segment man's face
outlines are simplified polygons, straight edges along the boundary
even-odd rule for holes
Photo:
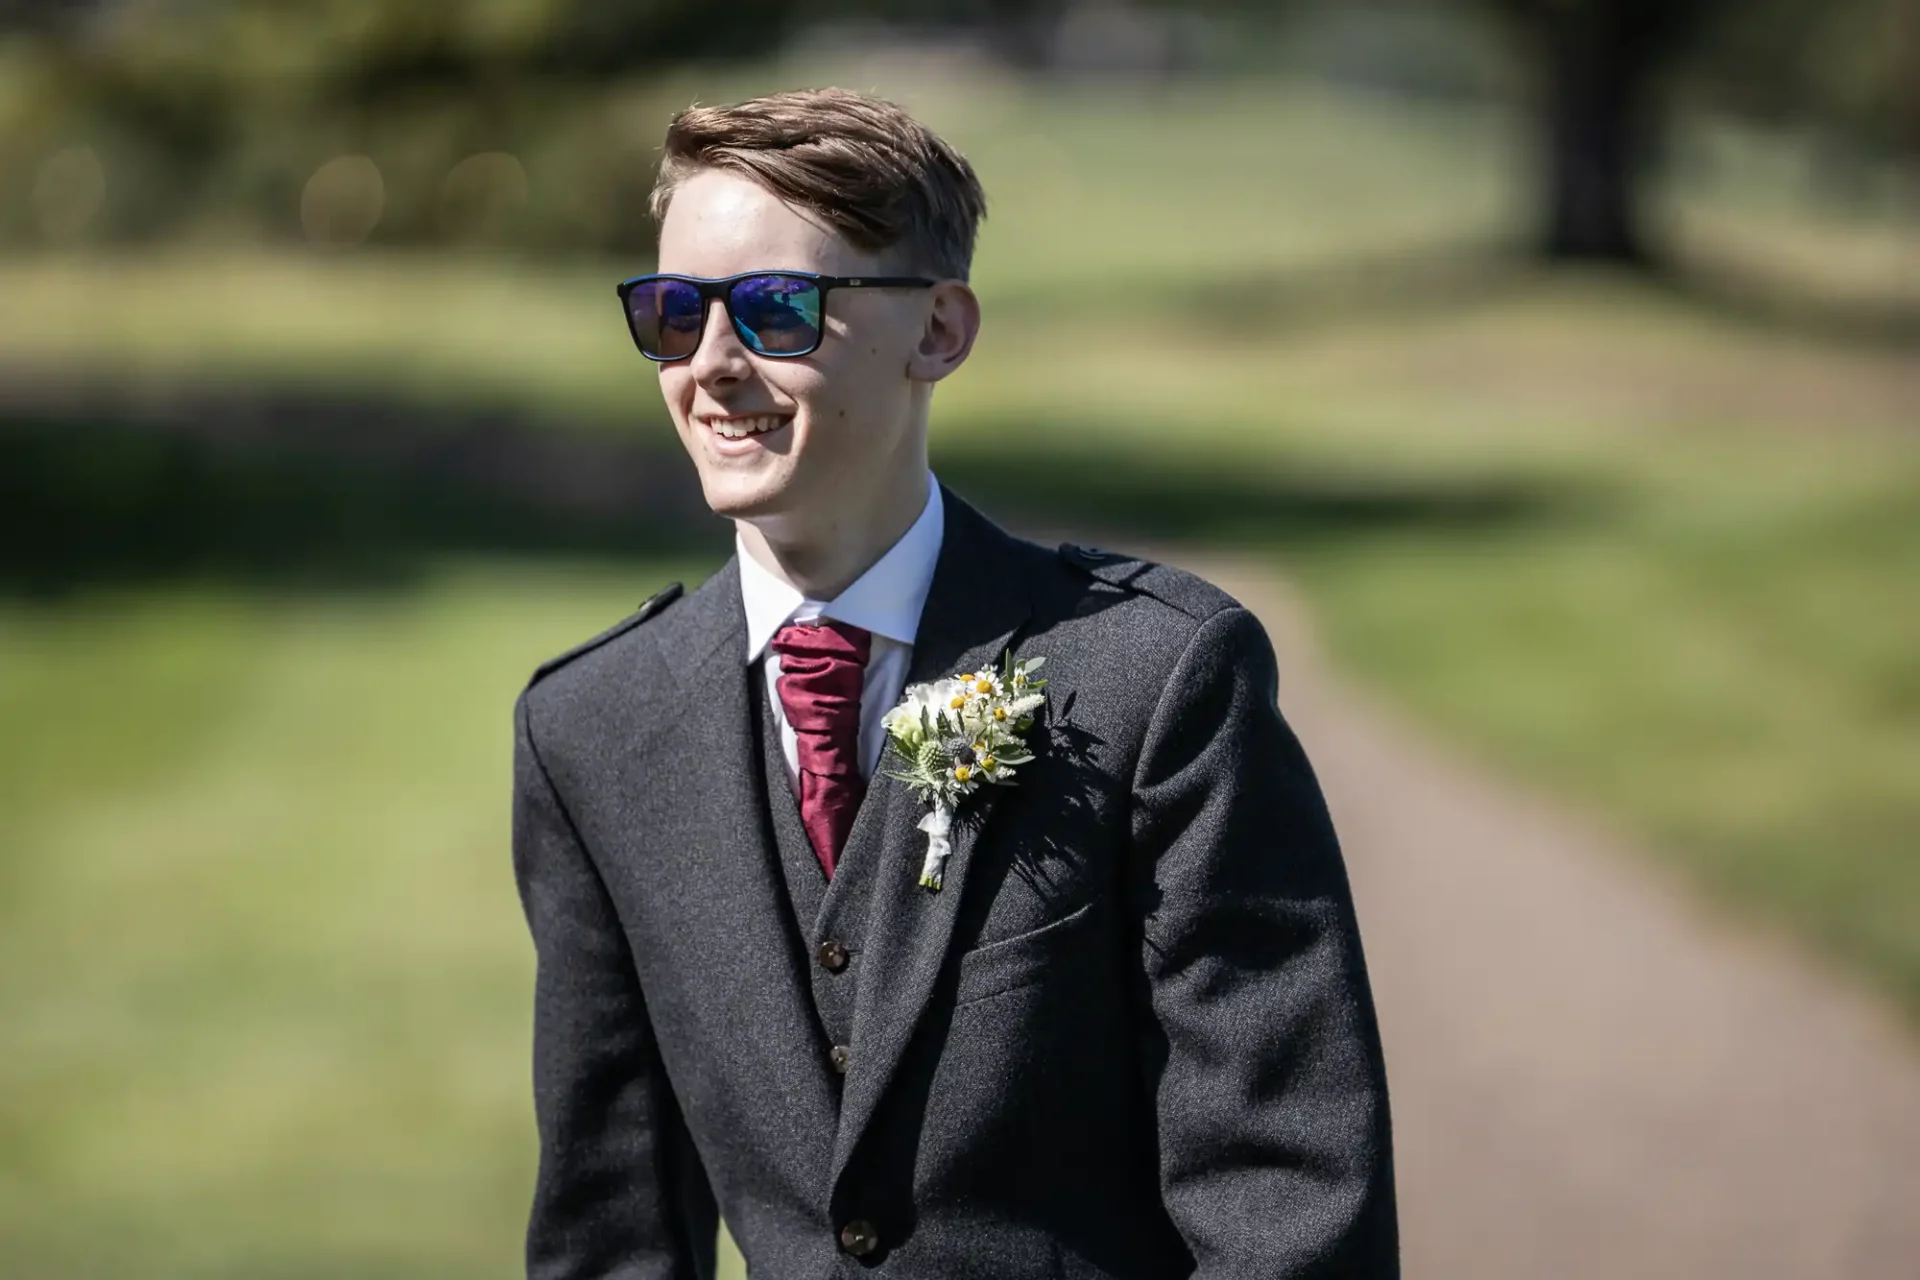
[[[881,486],[911,482],[906,472],[920,467],[922,427],[913,420],[909,368],[927,326],[929,302],[926,290],[841,289],[827,295],[824,337],[815,353],[783,359],[759,356],[744,347],[719,302],[709,304],[699,345],[691,358],[658,365],[659,384],[681,440],[698,469],[705,497],[713,511],[734,518],[791,517],[832,527],[849,503],[858,507]],[[747,179],[722,171],[704,169],[676,188],[661,228],[659,271],[708,278],[765,270],[792,270],[851,276],[886,274],[881,263]],[[730,439],[715,428],[722,421],[756,430]]]

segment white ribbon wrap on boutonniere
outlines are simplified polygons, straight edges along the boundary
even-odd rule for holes
[[[942,883],[945,863],[952,850],[950,835],[955,812],[945,801],[935,801],[932,809],[916,826],[928,836],[928,846],[920,878],[920,885],[938,890]]]
[[[951,833],[961,802],[983,785],[1012,785],[1017,768],[1034,759],[1023,738],[1045,700],[1043,680],[1032,677],[1044,658],[1014,660],[1009,652],[1000,671],[985,669],[907,688],[900,703],[885,718],[892,760],[899,766],[884,773],[907,784],[932,809],[917,826],[929,837],[919,885],[936,891],[942,886],[945,864],[952,851]]]

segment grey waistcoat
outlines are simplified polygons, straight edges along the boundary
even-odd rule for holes
[[[757,665],[750,676],[762,765],[762,794],[797,930],[797,939],[810,980],[813,1006],[821,1036],[821,1062],[836,1078],[843,1073],[834,1067],[833,1047],[840,1046],[843,1068],[852,1046],[855,999],[863,968],[861,961],[874,868],[861,858],[840,862],[829,882],[802,823],[798,802],[790,782],[763,670]],[[845,967],[834,973],[821,958],[822,946],[837,941],[849,953]],[[871,802],[878,788],[871,786],[855,818],[854,828],[877,821],[879,804]],[[861,844],[850,837],[845,852],[861,850]],[[881,852],[875,843],[867,843],[867,852]]]

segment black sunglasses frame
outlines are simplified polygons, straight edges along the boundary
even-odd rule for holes
[[[760,270],[719,278],[707,278],[656,272],[623,281],[615,287],[632,341],[643,356],[657,363],[672,363],[689,358],[697,351],[705,331],[707,318],[713,301],[719,299],[737,336],[752,354],[771,359],[796,359],[816,352],[825,338],[828,294],[835,288],[930,288],[939,282],[927,277],[848,277],[787,270]],[[800,279],[816,286],[820,297],[820,326],[812,344],[802,350],[779,352],[760,351],[733,312],[731,295],[733,288],[744,280],[769,277]],[[693,347],[683,355],[668,357],[649,353],[642,344],[639,329],[626,300],[634,289],[644,284],[663,281],[679,282],[695,286],[699,294],[702,322]]]

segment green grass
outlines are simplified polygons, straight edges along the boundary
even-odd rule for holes
[[[0,612],[0,851],[0,1250],[8,1277],[503,1277],[515,1274],[532,1173],[529,1055],[531,960],[507,859],[511,700],[534,663],[620,615],[682,566],[651,563],[577,574],[510,562],[451,569],[417,592],[269,598],[214,589],[104,596],[55,610],[13,605]]]
[[[1705,887],[1809,938],[1877,980],[1913,1014],[1920,1015],[1920,528],[1920,466],[1824,477],[1814,461],[1769,496],[1752,477],[1637,500],[1608,520],[1528,537],[1389,537],[1288,559],[1320,608],[1333,652],[1492,762],[1580,803],[1612,829],[1641,838]]]
[[[977,278],[989,318],[975,358],[937,397],[936,465],[993,509],[1050,516],[1120,540],[1231,540],[1261,549],[1308,590],[1339,661],[1487,760],[1583,805],[1716,894],[1840,957],[1920,1018],[1920,361],[1895,341],[1841,342],[1817,312],[1732,310],[1710,296],[1594,275],[1536,276],[1484,251],[1516,216],[1511,123],[1483,109],[1409,112],[1304,89],[1075,93],[926,79],[899,93],[969,149],[994,195]],[[0,1248],[13,1276],[510,1275],[533,1158],[525,1054],[529,957],[505,862],[507,704],[530,663],[617,616],[673,569],[645,559],[624,570],[532,561],[438,566],[407,590],[184,588],[166,578],[58,604],[0,606]],[[539,421],[647,435],[672,454],[651,376],[620,331],[609,284],[633,263],[186,250],[0,263],[0,347],[11,367],[169,387],[314,385],[459,408],[521,406]],[[1827,301],[1898,296],[1920,236],[1706,188],[1667,191],[1683,248],[1831,289]]]

